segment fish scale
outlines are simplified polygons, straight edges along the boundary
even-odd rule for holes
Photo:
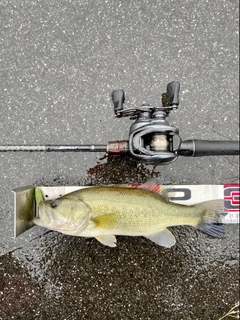
[[[117,214],[130,222],[136,221],[138,224],[142,221],[146,226],[146,218],[149,223],[151,222],[165,224],[174,223],[176,218],[181,224],[188,223],[190,218],[193,222],[193,225],[197,224],[200,213],[196,207],[176,204],[166,201],[161,195],[145,190],[136,189],[116,190],[110,192],[107,188],[102,189],[94,188],[94,195],[99,193],[99,196],[91,197],[92,190],[83,189],[82,200],[92,207],[93,211],[93,215],[106,214],[107,212],[99,208],[104,204],[109,212]]]

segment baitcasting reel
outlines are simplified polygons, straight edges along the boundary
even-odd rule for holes
[[[190,156],[194,157],[199,156],[224,155],[239,155],[239,141],[190,140],[182,141],[179,135],[179,131],[176,127],[169,125],[166,119],[171,110],[177,109],[179,104],[179,96],[180,82],[174,81],[167,85],[167,92],[162,95],[162,107],[154,107],[144,102],[140,107],[129,109],[124,109],[125,94],[123,90],[116,90],[112,92],[112,97],[114,105],[114,111],[117,118],[128,117],[136,121],[130,126],[129,136],[129,140],[117,141],[111,141],[104,145],[42,145],[38,146],[34,145],[10,145],[0,146],[0,152],[14,151],[45,152],[104,152],[108,155],[124,155],[129,154],[140,161],[150,164],[158,165],[159,164],[167,164],[177,159],[178,155],[185,156]]]
[[[130,126],[129,137],[129,151],[132,156],[142,161],[149,163],[169,163],[177,158],[179,149],[181,144],[181,139],[179,135],[179,130],[167,122],[166,118],[172,109],[177,109],[179,104],[179,96],[180,82],[174,81],[167,85],[167,93],[162,95],[162,99],[163,107],[154,107],[145,102],[140,107],[133,109],[123,109],[123,105],[125,100],[125,94],[123,90],[117,90],[113,91],[112,96],[116,117],[129,117],[133,120],[137,120]]]
[[[180,82],[174,81],[167,85],[167,92],[162,95],[162,107],[154,107],[144,102],[140,107],[133,109],[124,109],[125,94],[123,90],[116,90],[112,92],[112,97],[114,105],[114,111],[117,117],[129,117],[136,122],[131,125],[129,133],[129,141],[122,142],[122,145],[119,145],[119,151],[129,150],[130,154],[137,159],[150,164],[167,164],[177,159],[178,155],[189,156],[226,155],[234,155],[239,154],[239,141],[215,141],[193,140],[182,141],[179,135],[179,131],[176,127],[169,125],[166,119],[172,109],[178,109],[179,101],[179,96]]]

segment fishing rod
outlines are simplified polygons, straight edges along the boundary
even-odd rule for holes
[[[116,118],[128,117],[135,122],[130,126],[129,135],[129,140],[115,141],[110,141],[105,145],[97,145],[93,144],[89,145],[8,145],[0,146],[0,152],[17,152],[21,151],[30,152],[104,152],[108,155],[129,155],[144,163],[157,165],[164,164],[168,164],[178,158],[179,156],[192,157],[215,156],[220,155],[239,155],[239,141],[231,141],[205,140],[191,139],[183,141],[179,135],[179,129],[169,124],[166,119],[172,110],[177,109],[179,105],[179,96],[180,84],[177,80],[167,84],[167,92],[162,94],[162,107],[154,107],[145,102],[140,107],[124,109],[125,95],[124,91],[120,89],[112,91],[112,99],[114,106],[114,110]]]

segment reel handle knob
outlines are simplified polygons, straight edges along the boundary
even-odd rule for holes
[[[174,106],[172,105],[178,106],[179,104],[179,97],[180,83],[178,81],[174,81],[170,83],[167,86],[168,102],[169,106]]]
[[[125,99],[125,94],[123,90],[119,89],[118,90],[114,90],[112,93],[112,98],[114,105],[114,111],[116,115],[118,115],[118,111],[119,111],[123,110],[123,106]]]

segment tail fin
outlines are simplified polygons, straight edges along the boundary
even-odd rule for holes
[[[207,201],[202,203],[196,204],[195,207],[197,207],[202,210],[202,219],[198,226],[195,227],[197,228],[203,232],[213,237],[220,238],[222,238],[225,234],[223,226],[219,221],[220,216],[223,211],[224,207],[223,204],[224,204],[223,200],[210,200],[212,201]]]

